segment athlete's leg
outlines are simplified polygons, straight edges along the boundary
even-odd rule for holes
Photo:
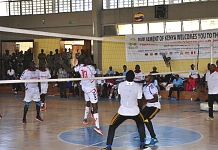
[[[110,148],[113,142],[114,137],[115,133],[116,130],[119,125],[123,123],[127,118],[128,120],[128,116],[123,116],[117,113],[113,118],[111,121],[108,132],[107,140],[106,145],[107,143],[107,148]]]
[[[136,116],[132,116],[132,118],[136,123],[140,137],[140,143],[141,141],[140,145],[143,146],[145,145],[145,139],[144,141],[145,137],[145,132],[144,121],[143,123],[144,119],[143,116],[141,113]]]
[[[30,102],[25,102],[24,111],[23,118],[23,122],[25,120],[26,122],[26,116],[28,111],[29,105],[30,107]]]
[[[36,117],[40,117],[40,101],[39,101],[37,102],[36,103],[36,110],[37,114]]]
[[[46,108],[45,101],[45,95],[47,94],[42,94],[40,95],[41,103],[41,110],[44,110]]]

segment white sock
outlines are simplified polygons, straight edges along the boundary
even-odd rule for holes
[[[112,94],[110,94],[110,97],[112,97]]]
[[[41,107],[45,106],[44,105],[44,103],[41,103]]]
[[[99,121],[99,115],[100,114],[96,113],[92,115],[94,115],[95,122],[95,126],[98,128],[100,128]]]
[[[84,119],[87,119],[87,117],[89,113],[89,108],[91,108],[86,106],[85,109]]]

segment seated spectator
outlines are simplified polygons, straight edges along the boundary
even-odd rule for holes
[[[158,81],[159,90],[166,90],[166,85],[167,87],[168,83],[164,76],[159,76],[158,79],[159,83]]]
[[[125,80],[124,78],[117,78],[115,82],[115,83],[114,87],[113,85],[110,91],[109,99],[111,99],[113,94],[114,94],[115,89],[119,89],[118,88],[119,83]],[[115,98],[117,99],[118,97],[119,96],[115,94]],[[123,76],[122,72],[121,74],[120,72],[119,76]]]
[[[102,97],[107,98],[108,98],[108,96],[110,92],[111,89],[115,83],[115,80],[113,79],[106,79],[105,82],[102,87]],[[110,74],[106,74],[105,77],[108,77],[109,75]]]
[[[179,100],[180,94],[181,89],[182,91],[183,85],[182,87],[183,83],[183,81],[180,77],[179,79],[179,75],[177,74],[176,73],[175,78],[173,81],[173,87],[170,88],[169,92],[168,99],[171,99],[172,91],[177,91],[177,100]]]
[[[112,66],[110,66],[109,69],[106,74],[109,76],[114,76],[115,72],[116,71],[112,70]]]
[[[193,87],[193,90],[197,89],[196,88],[196,83],[200,81],[200,76],[198,70],[195,70],[195,65],[193,64],[190,66],[192,70],[189,72],[190,76],[189,74],[189,79],[187,80],[189,84]]]

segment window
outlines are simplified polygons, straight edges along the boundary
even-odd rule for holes
[[[196,2],[200,0],[183,0],[183,3],[188,2]]]
[[[44,14],[45,13],[44,10],[44,0],[32,0],[33,4],[33,14]]]
[[[20,15],[20,2],[9,2],[10,8],[10,15]]]
[[[70,12],[71,11],[70,4],[71,6],[70,1],[71,0],[59,0],[59,12]]]
[[[117,0],[103,0],[103,9],[112,9],[117,8]]]
[[[148,32],[148,30],[147,23],[144,23],[140,24],[133,24],[133,28],[134,34],[147,34]]]
[[[165,0],[165,4],[178,4],[182,2],[181,0]]]
[[[0,16],[8,16],[9,14],[9,4],[8,6],[9,2],[5,2],[5,0],[0,0]]]
[[[181,21],[177,21],[179,22],[166,22],[166,33],[175,32],[181,32]]]
[[[58,0],[45,0],[46,10],[46,14],[51,13],[58,13]]]
[[[133,0],[133,5],[134,7],[147,6],[147,0]]]
[[[131,7],[131,2],[132,4],[131,0],[118,0],[118,8],[120,8]]]
[[[123,25],[118,25],[118,35],[123,35],[132,34],[132,24],[127,24]]]
[[[72,9],[73,13],[75,11],[88,11],[92,10],[92,0],[72,0]]]
[[[164,0],[148,0],[148,6],[151,6],[164,4]]]
[[[218,19],[208,19],[204,20],[201,20],[201,29],[204,30],[210,29],[214,29],[218,28]]]
[[[32,1],[21,1],[22,11],[22,15],[25,15],[32,14]]]
[[[84,6],[83,11],[88,11],[92,10],[92,0],[84,0]]]
[[[162,22],[158,22],[154,23],[149,23],[149,33],[164,33],[164,23]]]
[[[190,21],[183,21],[183,31],[194,31],[199,30],[199,20],[194,20]]]

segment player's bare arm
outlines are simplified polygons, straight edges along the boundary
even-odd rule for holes
[[[65,65],[63,60],[60,59],[56,61],[61,65],[62,65],[63,68],[69,73],[70,72],[74,72],[74,66],[73,68],[69,68],[69,67]]]
[[[158,95],[156,94],[153,95],[154,98],[152,99],[148,99],[144,100],[147,102],[152,103],[158,102]]]

